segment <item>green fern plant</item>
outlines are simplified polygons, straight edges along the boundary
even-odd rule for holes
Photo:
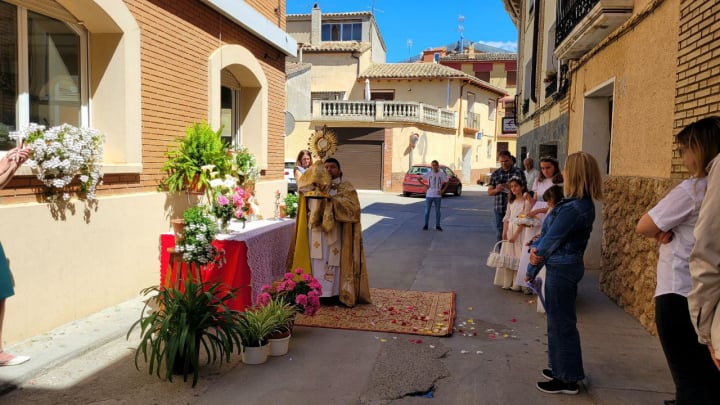
[[[161,169],[167,173],[167,177],[162,180],[161,187],[171,192],[179,192],[188,189],[191,184],[196,183],[196,187],[201,190],[209,187],[210,172],[215,171],[220,178],[231,171],[231,161],[228,151],[228,145],[221,139],[222,127],[215,132],[206,122],[192,124],[186,130],[186,137],[178,139],[177,148],[166,152],[167,160]],[[208,166],[213,166],[213,170],[202,170]]]
[[[128,339],[135,327],[140,327],[141,340],[135,354],[135,364],[138,369],[141,356],[148,365],[149,374],[156,373],[159,378],[172,381],[173,373],[182,374],[185,382],[189,374],[193,374],[192,387],[198,382],[201,348],[207,355],[207,365],[218,360],[229,362],[231,354],[240,351],[241,340],[239,313],[228,308],[227,301],[235,297],[233,292],[221,287],[222,283],[208,283],[196,282],[191,277],[182,282],[182,289],[178,287],[162,288],[155,286],[142,290],[143,295],[153,295],[147,302],[141,313],[140,319],[133,324],[127,334]]]

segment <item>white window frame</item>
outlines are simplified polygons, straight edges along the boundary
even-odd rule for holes
[[[28,19],[28,8],[16,5],[17,13],[17,46],[18,68],[16,110],[16,130],[30,125],[29,84]],[[81,99],[80,114],[80,127],[91,127],[90,116],[89,97],[88,36],[87,31],[77,25],[33,11],[37,14],[62,22],[80,37],[80,95]],[[4,155],[7,151],[0,151]]]

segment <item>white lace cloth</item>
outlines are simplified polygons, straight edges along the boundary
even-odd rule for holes
[[[247,259],[251,274],[251,298],[254,305],[255,298],[264,284],[270,284],[274,281],[281,279],[286,271],[286,260],[294,229],[295,221],[287,218],[287,220],[259,220],[247,222],[244,230],[241,223],[232,222],[229,226],[230,234],[218,234],[215,239],[245,242],[247,246]]]

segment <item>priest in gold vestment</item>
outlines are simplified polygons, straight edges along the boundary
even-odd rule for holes
[[[349,307],[365,303],[371,303],[366,263],[362,240],[362,233],[360,221],[361,209],[357,193],[351,183],[343,181],[339,162],[332,157],[323,162],[317,161],[298,179],[299,201],[295,233],[288,260],[292,269],[300,267],[320,281],[323,287],[323,297],[338,296],[340,302]]]

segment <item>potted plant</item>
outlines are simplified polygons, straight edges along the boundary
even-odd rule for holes
[[[284,200],[284,208],[285,216],[291,218],[295,218],[297,214],[298,204],[298,195],[294,193],[288,193]]]
[[[46,129],[43,125],[31,124],[21,130],[11,133],[10,137],[15,139],[18,145],[24,144],[32,148],[32,153],[27,163],[35,175],[49,189],[48,196],[54,201],[60,194],[65,202],[70,199],[69,187],[75,179],[79,178],[78,197],[91,202],[96,199],[95,191],[98,185],[102,183],[103,174],[102,169],[102,156],[105,137],[96,130],[88,128],[80,128],[67,124],[53,127]]]
[[[277,320],[277,316],[273,311],[271,307],[265,306],[259,306],[247,310],[240,315],[238,327],[242,344],[241,354],[242,360],[245,364],[260,364],[265,362],[269,353],[268,340],[273,331],[277,329],[280,324]]]
[[[269,356],[281,356],[287,354],[295,316],[297,309],[294,305],[288,303],[281,297],[275,297],[264,305],[270,313],[272,313],[275,320],[276,326],[268,338],[270,345]]]
[[[319,281],[309,274],[305,273],[300,267],[284,274],[283,279],[272,284],[274,285],[265,285],[261,287],[261,292],[256,298],[257,305],[265,305],[273,299],[277,297],[282,298],[287,303],[295,306],[298,313],[310,316],[314,315],[320,307],[320,303],[319,299],[322,294],[322,286]]]
[[[231,171],[237,176],[239,185],[243,188],[249,191],[253,191],[255,182],[260,178],[260,170],[257,166],[256,159],[246,146],[241,145],[230,150],[231,160]]]
[[[222,252],[212,245],[216,232],[216,221],[209,215],[204,206],[193,206],[186,209],[183,213],[184,225],[181,242],[177,244],[175,248],[177,252],[183,253],[183,261],[200,266],[223,261]]]
[[[558,71],[550,69],[552,70],[546,70],[544,82],[547,84],[553,82],[557,77],[557,72]]]
[[[150,374],[156,373],[159,378],[172,381],[172,374],[182,374],[185,382],[191,372],[193,376],[192,387],[196,385],[198,379],[201,347],[205,349],[208,365],[218,360],[229,362],[231,353],[240,349],[241,342],[239,324],[239,313],[231,310],[226,306],[227,301],[234,298],[234,293],[225,289],[222,283],[209,284],[196,281],[191,277],[171,288],[149,287],[141,292],[146,295],[154,294],[146,303],[139,320],[134,323],[128,332],[127,339],[136,327],[140,327],[141,339],[135,355],[135,366],[139,369],[138,361],[141,356],[148,365]]]
[[[222,140],[221,135],[222,128],[215,131],[205,122],[193,124],[186,129],[186,136],[179,139],[177,148],[166,152],[167,160],[161,169],[167,173],[167,177],[162,180],[161,187],[165,188],[170,192],[190,191],[201,192],[208,186],[210,178],[210,172],[214,170],[221,176],[230,173],[231,165],[227,144]]]
[[[211,187],[208,194],[208,199],[210,202],[210,211],[214,217],[218,220],[218,231],[222,233],[227,233],[227,226],[231,219],[242,221],[244,227],[251,209],[250,199],[251,195],[242,188],[237,185],[237,180],[232,175],[226,174],[225,179],[215,178],[213,173],[213,178],[209,183]]]

